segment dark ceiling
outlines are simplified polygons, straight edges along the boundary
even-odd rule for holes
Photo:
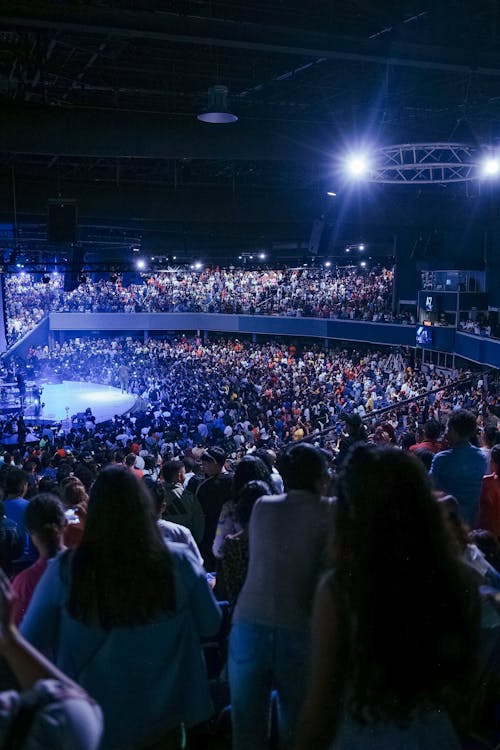
[[[77,199],[81,239],[87,249],[120,247],[142,240],[145,249],[185,252],[187,257],[203,249],[217,255],[251,247],[286,248],[306,246],[313,220],[325,210],[325,189],[341,187],[335,174],[335,158],[353,143],[371,141],[381,144],[462,140],[496,144],[500,133],[500,5],[498,0],[344,0],[212,0],[57,2],[3,2],[0,11],[0,222],[15,224],[15,240],[44,248],[47,200],[58,196]],[[231,110],[240,118],[234,125],[208,125],[195,119],[207,104],[207,89],[216,82],[229,86]],[[395,223],[408,221],[408,207],[415,203],[415,188],[400,186],[382,191],[376,193]],[[440,194],[465,196],[463,185]],[[356,233],[356,220],[347,220],[348,232]],[[370,210],[376,225],[378,211]]]

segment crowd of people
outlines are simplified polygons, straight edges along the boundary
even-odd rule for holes
[[[11,671],[0,675],[0,739],[5,747],[40,748],[95,750],[263,749],[277,746],[290,750],[461,750],[473,730],[484,738],[497,738],[496,707],[500,702],[500,419],[496,383],[479,373],[444,371],[415,362],[413,351],[341,346],[326,350],[315,344],[191,338],[81,338],[31,349],[26,360],[3,364],[7,378],[84,380],[108,384],[137,395],[135,411],[97,425],[90,409],[57,426],[40,426],[36,432],[13,419],[13,443],[0,453],[0,566],[0,654]]]
[[[92,280],[91,275],[73,291],[65,291],[62,275],[45,275],[45,281],[37,280],[32,274],[22,273],[5,277],[5,301],[7,338],[10,345],[50,312],[193,312],[303,316],[389,322],[403,318],[393,315],[393,270],[378,266],[370,270],[354,266],[347,267],[317,268],[304,267],[284,270],[207,269],[201,271],[181,270],[143,274],[125,285],[123,278],[115,274],[112,282],[109,278]]]
[[[0,575],[0,652],[18,680],[17,692],[0,693],[0,741],[13,728],[19,733],[18,706],[30,705],[37,717],[25,723],[26,748],[113,750],[200,748],[254,750],[275,746],[297,750],[405,750],[459,750],[473,728],[484,737],[497,731],[491,704],[498,700],[500,614],[496,600],[500,594],[500,435],[495,405],[483,414],[483,433],[477,415],[460,407],[451,411],[444,426],[421,415],[413,442],[399,438],[385,421],[371,434],[351,415],[340,434],[342,449],[335,453],[304,442],[293,442],[277,453],[258,440],[232,461],[220,443],[183,449],[155,444],[139,429],[109,445],[96,425],[77,446],[58,434],[1,454],[0,483],[4,497],[0,522],[0,562],[12,580]],[[232,730],[223,722],[229,706]],[[220,690],[227,679],[229,693]]]
[[[38,381],[70,380],[89,381],[119,387],[136,395],[138,416],[129,418],[144,430],[182,448],[218,443],[231,452],[260,443],[277,450],[288,442],[315,435],[329,428],[340,430],[339,418],[355,414],[362,419],[384,408],[396,407],[402,402],[431,393],[418,407],[400,416],[388,415],[398,430],[409,429],[418,414],[442,420],[451,409],[462,406],[473,408],[487,397],[471,381],[467,387],[461,387],[460,373],[439,370],[433,366],[422,368],[414,360],[414,351],[381,350],[374,347],[356,348],[335,347],[326,351],[315,343],[298,349],[294,344],[274,342],[259,344],[236,339],[150,338],[146,341],[129,338],[82,338],[47,347],[33,348],[23,366],[18,364],[17,373],[24,365],[28,379]]]

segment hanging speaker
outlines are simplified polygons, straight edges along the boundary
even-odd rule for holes
[[[72,200],[57,199],[48,201],[47,237],[49,242],[54,243],[72,243],[76,241],[77,216],[77,206],[76,201]]]
[[[324,217],[320,219],[315,219],[312,226],[311,233],[308,246],[308,252],[312,255],[317,255],[319,250],[323,232],[325,226],[325,222]]]

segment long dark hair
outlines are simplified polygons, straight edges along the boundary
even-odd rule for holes
[[[358,445],[352,450],[340,479],[335,533],[332,546],[335,569],[332,593],[344,620],[344,642],[340,647],[348,654],[347,681],[344,692],[350,710],[358,720],[407,722],[414,712],[431,706],[448,709],[455,718],[461,709],[459,704],[474,673],[478,625],[478,594],[467,578],[444,524],[424,469],[415,457],[397,449]]]
[[[151,622],[159,615],[175,608],[175,592],[172,557],[161,537],[154,519],[151,498],[146,486],[126,467],[112,466],[103,470],[98,476],[90,492],[87,517],[81,543],[73,554],[71,587],[68,608],[71,615],[86,624],[97,623],[105,628],[138,626]]]

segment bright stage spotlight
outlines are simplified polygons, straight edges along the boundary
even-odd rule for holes
[[[326,268],[327,268],[331,267],[331,263],[330,261],[326,261],[324,264]]]
[[[143,259],[138,259],[136,265],[137,269],[140,270],[144,270],[146,266],[145,260]]]
[[[481,173],[483,177],[495,177],[499,175],[500,171],[500,161],[497,157],[493,156],[489,156],[484,158],[481,165]]]
[[[370,169],[370,159],[366,153],[361,152],[350,154],[345,161],[345,168],[346,172],[351,178],[358,179],[362,179],[367,176]]]

